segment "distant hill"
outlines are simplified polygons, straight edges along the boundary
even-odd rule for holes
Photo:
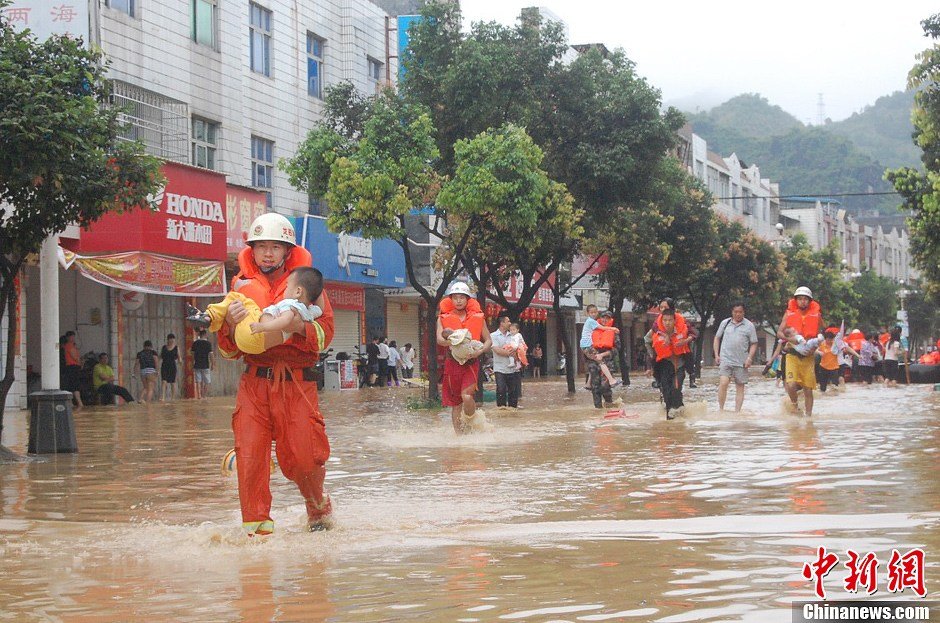
[[[825,127],[833,132],[848,138],[870,157],[890,168],[897,168],[902,166],[921,167],[920,150],[915,146],[911,137],[913,130],[911,115],[914,98],[914,91],[898,91],[890,95],[881,97],[872,105],[842,121],[827,123]]]
[[[758,94],[740,95],[705,113],[689,115],[693,130],[707,141],[711,150],[726,156],[733,152],[747,164],[757,163],[763,176],[780,182],[782,194],[823,195],[829,193],[863,193],[891,191],[892,187],[882,179],[885,168],[918,164],[916,152],[910,138],[909,104],[905,104],[906,94],[898,93],[880,99],[872,106],[844,121],[821,126],[808,126]],[[839,198],[848,210],[857,213],[873,210],[890,214],[895,212],[899,200],[891,194]],[[905,140],[912,145],[909,151],[902,146]]]

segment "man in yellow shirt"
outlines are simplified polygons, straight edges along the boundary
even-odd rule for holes
[[[127,402],[133,402],[134,400],[128,390],[122,386],[114,384],[115,377],[113,369],[109,364],[109,356],[105,353],[101,353],[98,358],[99,363],[93,368],[93,386],[100,398],[100,405],[109,405],[114,403],[114,395],[119,396]]]

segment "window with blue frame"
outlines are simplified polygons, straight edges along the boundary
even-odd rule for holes
[[[323,95],[324,63],[324,51],[326,41],[312,33],[307,32],[307,56],[308,78],[308,95],[322,99]]]

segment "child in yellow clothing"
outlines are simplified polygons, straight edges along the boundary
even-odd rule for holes
[[[312,303],[321,295],[323,287],[322,275],[319,270],[309,267],[299,267],[290,272],[285,288],[285,298],[263,310],[250,298],[238,292],[229,292],[221,302],[210,304],[204,313],[191,306],[186,320],[195,325],[206,327],[209,331],[216,332],[220,329],[232,302],[240,300],[249,314],[235,326],[234,336],[236,344],[241,351],[248,354],[259,354],[290,339],[291,333],[285,331],[293,322],[296,314],[306,321],[312,321],[322,315],[322,310]]]

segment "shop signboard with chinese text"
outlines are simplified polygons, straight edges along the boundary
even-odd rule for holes
[[[83,39],[87,47],[89,36],[89,3],[85,0],[78,1],[68,0],[13,0],[10,4],[2,8],[3,18],[16,30],[28,29],[40,41],[44,41],[53,35],[64,35]]]
[[[403,288],[407,283],[404,255],[400,247],[394,240],[384,239],[375,240],[364,238],[354,233],[333,233],[328,230],[325,219],[306,215],[297,220],[296,229],[300,244],[310,252],[313,258],[313,265],[323,273],[324,279],[333,282],[354,283],[382,287]]]
[[[167,183],[150,198],[155,210],[138,208],[124,213],[108,213],[81,233],[77,244],[68,243],[69,248],[81,254],[108,253],[131,251],[141,251],[183,258],[225,261],[227,248],[226,209],[226,187],[224,175],[214,172],[167,161],[160,169]]]
[[[236,255],[244,248],[246,235],[252,221],[266,211],[266,198],[265,194],[257,190],[229,184],[226,188],[225,202],[226,210],[226,237],[227,253]]]
[[[325,283],[324,289],[330,301],[331,306],[335,309],[358,311],[365,311],[365,296],[363,286],[350,285],[333,283]]]
[[[554,283],[554,274],[548,277],[538,288],[530,304],[532,307],[552,307],[554,300],[554,296],[552,290]],[[510,304],[518,301],[523,290],[524,286],[524,280],[522,276],[519,272],[515,272],[503,289],[503,293],[506,299]],[[537,280],[540,276],[533,277],[533,282]]]

